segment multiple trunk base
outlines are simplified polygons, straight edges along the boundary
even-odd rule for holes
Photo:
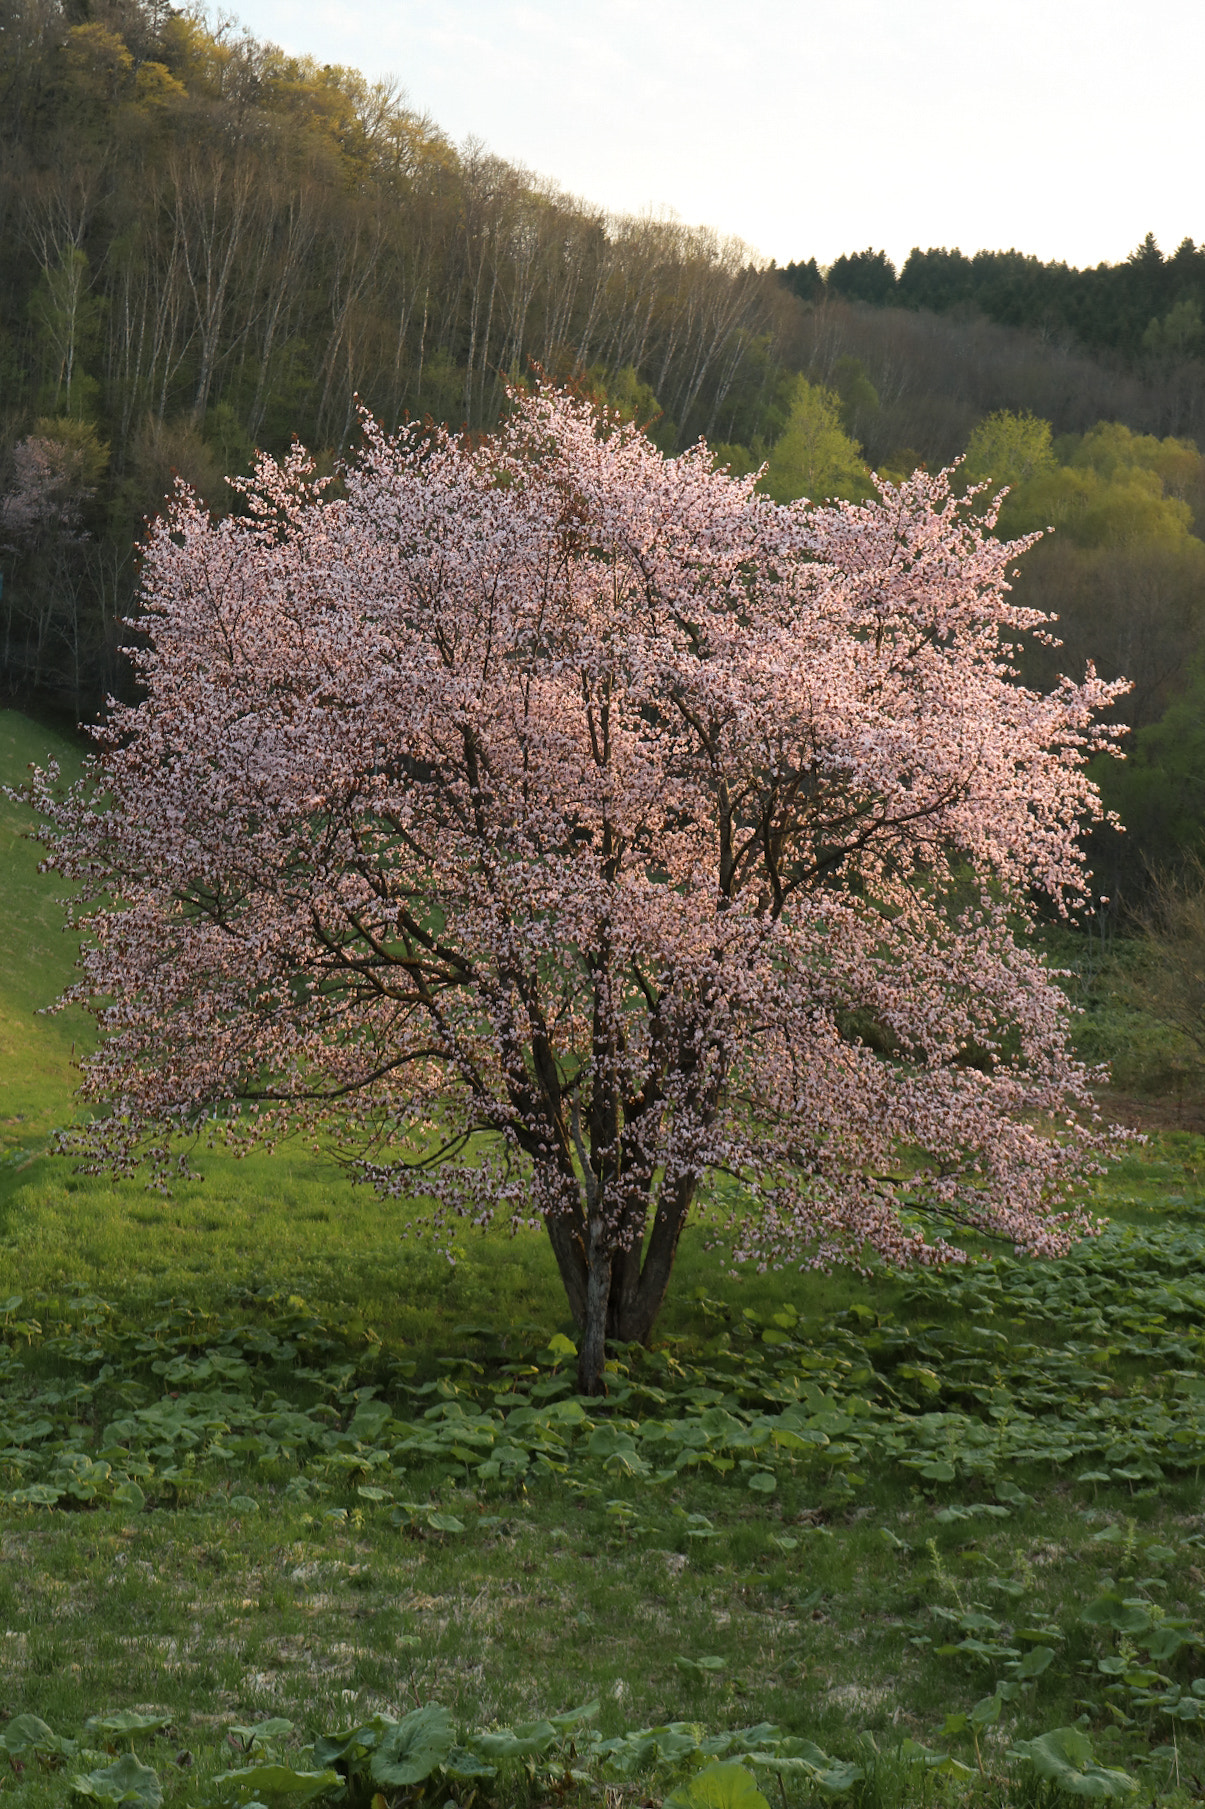
[[[680,1236],[693,1196],[691,1192],[659,1203],[650,1236],[626,1249],[609,1248],[603,1228],[597,1221],[574,1225],[564,1218],[547,1218],[546,1223],[572,1314],[579,1333],[578,1392],[587,1396],[605,1393],[606,1342],[648,1343],[668,1289]]]

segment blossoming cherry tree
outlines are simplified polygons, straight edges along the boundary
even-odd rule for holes
[[[923,472],[864,506],[777,505],[694,449],[675,459],[580,398],[541,387],[485,441],[412,428],[392,439],[367,422],[364,449],[332,492],[298,451],[243,484],[243,511],[215,523],[183,492],[145,548],[139,704],[113,709],[90,777],[62,796],[48,774],[37,785],[51,864],[79,883],[83,976],[69,996],[96,1011],[104,1035],[83,1069],[83,1096],[101,1109],[70,1139],[88,1166],[166,1173],[187,1130],[246,1146],[301,1128],[343,1151],[364,1179],[447,1236],[455,1218],[545,1225],[579,1332],[579,1386],[603,1387],[606,1340],[650,1336],[692,1208],[717,1213],[738,1261],[949,1261],[960,1229],[1054,1255],[1090,1224],[1068,1195],[1094,1144],[1086,1076],[1068,1052],[1065,999],[1024,935],[1039,893],[1064,906],[1085,880],[1076,831],[1099,807],[1083,763],[1102,738],[1091,722],[1118,690],[1089,675],[1039,696],[1014,671],[1014,643],[1044,619],[1010,602],[1007,575],[1021,548],[991,538],[992,514]]]

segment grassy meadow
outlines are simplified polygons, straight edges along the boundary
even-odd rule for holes
[[[1098,1188],[1110,1230],[1059,1265],[1000,1258],[948,1277],[733,1275],[699,1229],[687,1239],[654,1349],[618,1352],[606,1403],[575,1400],[567,1313],[541,1237],[466,1236],[453,1265],[410,1236],[405,1211],[351,1187],[333,1164],[295,1149],[241,1162],[203,1154],[203,1178],[162,1199],[137,1185],[76,1176],[46,1145],[72,1112],[72,1057],[90,1036],[78,1015],[37,1016],[70,976],[72,950],[18,807],[1,805],[0,830],[0,1755],[0,1789],[27,1805],[81,1800],[242,1808],[341,1800],[368,1806],[640,1801],[703,1809],[840,1799],[856,1803],[1052,1803],[1071,1795],[1186,1804],[1205,1796],[1205,1278],[1205,1141],[1173,1130],[1131,1149]],[[14,784],[30,759],[80,757],[44,726],[0,713],[0,777]]]

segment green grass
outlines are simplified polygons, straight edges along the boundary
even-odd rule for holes
[[[602,1736],[676,1720],[724,1730],[768,1721],[862,1764],[861,1803],[1041,1800],[1008,1743],[1081,1721],[1100,1761],[1142,1778],[1144,1800],[1195,1801],[1205,1769],[1190,1684],[1205,1667],[1205,1532],[1199,1472],[1205,1457],[1205,1192],[1203,1140],[1174,1134],[1117,1162],[1099,1194],[1118,1230],[1060,1266],[1011,1262],[947,1280],[731,1274],[699,1230],[688,1236],[654,1352],[625,1354],[607,1404],[574,1407],[554,1335],[572,1329],[541,1237],[466,1236],[454,1266],[415,1239],[407,1211],[350,1186],[336,1166],[296,1149],[242,1162],[204,1153],[203,1178],[165,1200],[136,1184],[77,1177],[45,1144],[72,1112],[71,1045],[86,1046],[87,1024],[36,1015],[69,978],[72,952],[16,807],[0,809],[0,1125],[0,1712],[36,1714],[75,1738],[90,1715],[123,1707],[170,1715],[171,1728],[138,1741],[173,1804],[202,1804],[233,1757],[225,1729],[274,1714],[295,1723],[285,1753],[342,1724],[440,1701],[468,1728],[529,1720],[596,1697]],[[666,1792],[682,1766],[623,1773],[579,1752],[578,1782],[520,1765],[483,1790],[508,1801]],[[1003,1682],[1007,1699],[979,1739],[985,1774],[956,1778],[904,1765],[897,1751],[908,1736],[975,1767],[973,1735],[956,1721]],[[10,776],[54,748],[67,765],[76,751],[14,714],[0,715],[0,757]],[[31,1805],[64,1801],[74,1764],[31,1759],[3,1785]],[[1127,1630],[1081,1617],[1112,1580],[1134,1603]],[[1032,1682],[1017,1667],[1045,1642],[1057,1656]],[[428,1802],[469,1801],[469,1786],[443,1782]],[[1148,1664],[1142,1640],[1172,1639],[1180,1645]],[[792,1772],[784,1795],[802,1803],[811,1786]]]
[[[47,1134],[69,1109],[72,1043],[90,1034],[86,1019],[38,1016],[70,979],[75,948],[62,933],[62,917],[53,880],[37,873],[40,850],[24,837],[32,819],[29,811],[0,798],[0,1056],[0,1159],[10,1171],[25,1153],[43,1148]],[[55,754],[68,776],[78,769],[80,755],[74,746],[10,710],[0,712],[0,783],[23,784],[29,764]]]

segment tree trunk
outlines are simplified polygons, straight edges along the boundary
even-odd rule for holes
[[[588,1396],[605,1393],[604,1375],[606,1356],[605,1346],[612,1271],[612,1254],[605,1244],[602,1227],[595,1221],[588,1226],[587,1246],[586,1306],[578,1357],[578,1392]]]
[[[614,1273],[620,1285],[611,1289],[609,1335],[623,1342],[648,1342],[668,1290],[680,1237],[694,1199],[695,1182],[684,1181],[671,1193],[659,1199],[652,1232],[642,1258],[639,1247],[617,1257]]]
[[[570,1275],[566,1261],[568,1239],[553,1238],[554,1250],[579,1331],[578,1390],[584,1396],[605,1393],[605,1341],[648,1343],[667,1293],[680,1236],[694,1198],[695,1184],[687,1181],[659,1201],[647,1250],[637,1243],[625,1251],[607,1249],[601,1228],[593,1223],[587,1227],[585,1263],[581,1264],[580,1243],[574,1239],[579,1258]]]
[[[585,1233],[584,1223],[580,1214],[550,1212],[545,1215],[545,1224],[574,1322],[580,1330],[586,1322],[588,1283],[584,1241]]]

